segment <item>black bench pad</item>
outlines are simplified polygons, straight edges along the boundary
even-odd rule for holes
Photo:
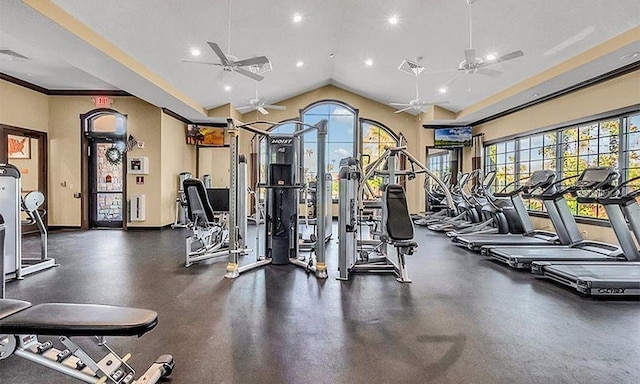
[[[157,312],[136,308],[99,305],[85,304],[48,303],[36,305],[6,317],[0,320],[0,334],[29,334],[67,336],[131,336],[136,335],[140,336],[154,328],[157,324]]]
[[[24,301],[20,300],[4,299],[0,299],[0,319],[7,317],[30,307],[31,307],[31,303]]]

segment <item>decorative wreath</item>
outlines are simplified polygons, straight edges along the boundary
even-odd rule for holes
[[[121,163],[123,153],[115,146],[112,147],[106,150],[105,155],[108,162],[113,165],[117,165]]]

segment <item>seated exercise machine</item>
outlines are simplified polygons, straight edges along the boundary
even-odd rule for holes
[[[4,216],[6,239],[4,246],[4,278],[14,279],[21,279],[27,275],[57,266],[54,259],[48,257],[47,246],[48,242],[46,225],[42,219],[43,213],[40,209],[45,199],[41,191],[31,191],[21,198],[21,176],[19,170],[12,164],[0,164],[0,189],[2,193],[0,200],[0,213]],[[25,211],[27,218],[24,224],[36,224],[40,233],[41,248],[39,257],[25,257],[22,252],[22,228],[21,211]]]
[[[411,282],[407,272],[405,256],[413,254],[418,245],[413,239],[414,231],[413,222],[408,210],[404,188],[396,183],[397,176],[408,176],[411,180],[416,174],[425,173],[446,189],[443,182],[403,147],[388,148],[369,168],[365,175],[355,158],[342,159],[339,177],[339,220],[338,224],[339,234],[339,280],[348,280],[351,273],[393,273],[398,281],[405,283]],[[383,187],[383,196],[381,201],[364,201],[364,193],[367,188],[367,180],[374,176],[382,176],[387,183]],[[411,171],[396,170],[396,157],[403,154],[411,164]],[[388,257],[387,245],[391,245],[396,248],[397,260]],[[365,226],[370,225],[369,238],[364,239]],[[447,201],[450,208],[452,204],[451,195],[448,191]],[[386,161],[386,169],[377,169]],[[370,212],[365,215],[365,210]]]
[[[239,224],[238,250],[245,255],[248,251],[246,247],[246,209],[241,208],[246,205],[246,188],[244,183],[245,177],[239,177],[240,184],[237,189],[237,197],[231,195],[229,189],[223,188],[205,188],[204,182],[194,178],[187,178],[183,180],[183,188],[187,207],[188,227],[193,233],[186,238],[185,251],[185,266],[188,267],[195,263],[228,257],[230,252],[229,243],[229,216],[236,216],[235,222]],[[246,159],[241,155],[238,165],[240,175],[246,174]],[[230,211],[230,199],[236,199],[239,209],[235,212]]]
[[[25,359],[83,382],[99,384],[152,384],[170,375],[174,367],[173,357],[169,355],[161,355],[143,375],[135,380],[135,371],[127,362],[132,355],[119,356],[106,343],[105,336],[141,336],[154,328],[158,321],[156,312],[144,309],[112,306],[83,304],[50,303],[33,305],[27,301],[4,299],[4,279],[0,280],[0,360],[8,358],[13,355]],[[99,360],[95,360],[75,342],[72,337],[95,336],[99,346],[106,350],[105,356]],[[0,214],[0,243],[4,243],[5,237],[4,220]],[[57,342],[39,340],[37,335],[48,336],[58,336]],[[0,276],[4,274],[4,263],[0,262]],[[4,258],[3,247],[0,247],[2,254],[0,261]],[[55,348],[57,343],[62,349]]]
[[[226,132],[229,136],[231,164],[237,164],[239,160],[238,149],[238,129],[243,129],[264,137],[266,141],[266,180],[256,186],[256,194],[259,188],[266,189],[264,237],[261,245],[259,228],[255,253],[256,257],[255,262],[240,266],[238,262],[238,240],[239,232],[236,215],[230,215],[229,226],[229,243],[230,247],[226,278],[236,278],[242,273],[268,264],[281,265],[292,264],[303,268],[308,272],[313,272],[317,278],[327,278],[325,258],[325,241],[317,241],[308,259],[299,255],[299,215],[298,210],[299,192],[301,188],[300,139],[306,133],[317,131],[317,166],[316,209],[318,222],[325,222],[326,186],[326,152],[327,120],[322,120],[315,125],[311,125],[297,121],[286,121],[295,124],[300,128],[294,134],[277,134],[253,126],[261,124],[274,128],[279,124],[263,121],[236,124],[233,119],[228,119]],[[231,167],[230,194],[234,197],[237,189],[247,189],[237,183],[238,176],[237,167]],[[326,238],[324,225],[316,225],[316,239]],[[230,212],[239,212],[238,204],[246,199],[231,199]],[[260,254],[260,249],[264,249],[265,255]],[[240,210],[245,214],[246,210]]]

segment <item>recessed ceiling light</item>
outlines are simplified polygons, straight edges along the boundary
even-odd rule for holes
[[[388,22],[393,25],[396,25],[398,22],[398,17],[397,15],[393,15],[389,17]]]
[[[224,90],[228,92],[229,91],[231,91],[232,87],[229,85],[225,85],[224,88]]]
[[[496,59],[497,58],[495,54],[489,54],[486,56],[486,60],[491,61]]]
[[[330,53],[329,56],[331,58],[335,57],[334,56],[334,53]]]
[[[198,56],[202,53],[201,52],[198,48],[191,48],[190,50],[190,54],[193,56]]]
[[[302,67],[304,64],[304,62],[302,61],[298,61],[296,64],[297,67]]]
[[[371,59],[366,59],[365,64],[365,65],[370,67],[371,66],[373,65],[373,60]]]
[[[535,98],[541,95],[538,93],[534,93],[532,94],[531,95],[532,98]]]
[[[292,19],[294,23],[298,23],[302,21],[302,15],[298,13],[297,13],[293,15]]]
[[[443,87],[439,89],[439,92],[443,94],[447,92],[447,88],[445,87]]]

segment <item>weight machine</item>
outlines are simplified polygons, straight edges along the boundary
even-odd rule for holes
[[[324,225],[325,229],[325,243],[329,241],[333,235],[332,230],[332,203],[332,176],[328,172],[325,176],[325,192],[324,196],[325,200],[324,208],[324,212],[319,212],[318,205],[317,181],[310,181],[302,191],[304,197],[303,204],[306,209],[303,220],[303,227],[311,226],[314,229],[307,239],[304,233],[300,230],[299,249],[305,251],[309,251],[314,249],[318,238],[316,236],[318,225]]]
[[[231,164],[238,164],[238,130],[243,129],[262,136],[267,140],[267,177],[264,184],[258,184],[256,191],[256,205],[259,187],[266,189],[264,242],[265,256],[260,256],[260,240],[258,231],[256,250],[256,261],[250,264],[239,266],[238,262],[240,229],[237,224],[237,216],[231,215],[229,225],[229,240],[230,250],[226,278],[236,278],[243,272],[270,264],[280,265],[293,264],[314,273],[317,278],[327,278],[325,258],[325,242],[317,241],[314,248],[315,255],[310,255],[308,261],[299,257],[298,229],[299,219],[298,209],[299,191],[302,187],[300,180],[302,171],[300,164],[300,139],[306,133],[317,130],[318,141],[317,146],[317,210],[320,214],[318,220],[323,222],[326,202],[325,194],[326,190],[326,150],[327,120],[322,120],[314,126],[297,121],[293,123],[304,128],[292,134],[277,134],[254,127],[258,124],[269,125],[271,129],[276,123],[261,121],[238,125],[233,119],[227,119],[227,129],[230,139]],[[246,188],[238,184],[239,173],[236,167],[231,167],[231,196],[236,196],[237,188]],[[326,238],[324,225],[317,225],[316,230],[316,238],[322,239]],[[239,205],[246,201],[230,199],[230,208],[232,212],[239,210]]]
[[[187,228],[189,223],[187,202],[183,186],[184,180],[193,178],[191,172],[181,172],[178,177],[178,192],[176,200],[175,211],[174,224],[170,225],[172,229],[177,228]]]
[[[237,229],[236,247],[234,251],[244,254],[248,252],[246,245],[247,219],[246,214],[246,200],[247,196],[246,179],[246,160],[244,156],[240,156],[235,167],[230,167],[236,171],[238,185],[233,189],[219,188],[207,188],[204,182],[194,178],[184,178],[183,187],[187,209],[188,227],[193,232],[185,241],[185,266],[188,267],[195,263],[213,259],[219,259],[229,257],[231,250],[229,240],[231,217]],[[237,209],[230,207],[233,200]]]
[[[4,266],[4,278],[22,279],[26,275],[56,266],[54,258],[49,258],[47,249],[48,237],[47,230],[42,218],[41,207],[45,199],[41,191],[34,191],[27,193],[23,199],[21,195],[21,174],[15,166],[10,164],[0,164],[0,212],[3,216],[5,221]],[[26,224],[36,224],[40,233],[41,248],[39,257],[24,257],[22,250],[22,226],[21,211],[25,212],[27,216]]]
[[[363,172],[356,158],[342,159],[339,177],[339,280],[348,280],[351,273],[361,272],[372,273],[393,273],[399,282],[407,283],[411,282],[406,268],[405,255],[411,255],[418,245],[413,239],[414,227],[408,211],[404,188],[397,184],[398,178],[404,176],[411,180],[419,174],[424,173],[435,180],[445,191],[449,208],[453,208],[452,197],[445,185],[438,177],[406,150],[405,146],[386,148],[384,153],[373,163],[367,167],[367,172]],[[383,188],[383,196],[381,200],[364,200],[365,193],[372,195],[368,180],[374,176],[380,176],[384,179]],[[405,156],[411,165],[407,171],[396,169],[397,158],[400,154]],[[396,261],[389,257],[387,249],[388,244],[396,248]],[[363,235],[365,223],[369,228],[369,238],[365,239]]]

